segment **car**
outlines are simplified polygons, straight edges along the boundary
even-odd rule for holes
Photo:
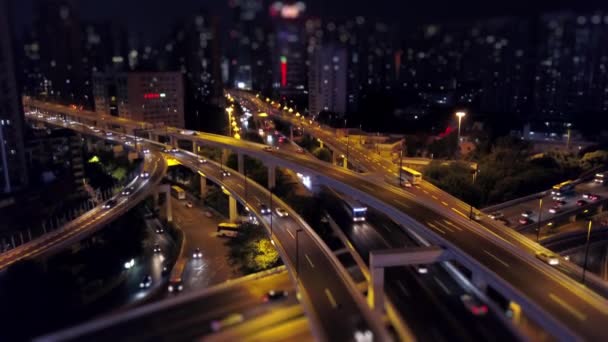
[[[280,217],[285,217],[289,215],[287,211],[284,209],[280,207],[277,207],[275,210],[276,214]]]
[[[554,206],[549,209],[549,213],[554,214],[560,213],[562,211],[561,207],[556,205],[557,206]]]
[[[200,249],[201,248],[195,248],[193,251],[192,256],[194,259],[198,259],[202,258],[202,253]]]
[[[106,132],[105,135],[107,136],[111,136],[114,134],[111,132]]]
[[[476,221],[481,221],[483,218],[483,214],[480,212],[475,212],[473,215],[473,219]]]
[[[198,161],[200,164],[204,164],[207,163],[207,160],[205,159],[200,158],[202,159],[198,159]]]
[[[138,142],[144,141],[143,140],[143,138],[139,137],[137,137],[134,139]]]
[[[112,208],[117,204],[117,200],[113,199],[112,199],[110,200],[109,200],[102,205],[102,209],[108,209]]]
[[[402,184],[402,186],[406,188],[410,188],[412,187],[412,183],[408,181],[404,181]]]
[[[491,213],[488,215],[491,219],[496,220],[497,220],[504,217],[504,214],[501,212],[497,212],[499,211]]]
[[[588,204],[588,202],[584,200],[581,199],[577,201],[576,204],[578,206],[583,206]]]
[[[119,139],[124,140],[128,139],[127,138],[125,135],[121,135],[119,138]]]
[[[145,154],[149,154],[150,152],[150,150],[146,148],[147,149],[143,149],[143,153]]]
[[[243,315],[238,313],[234,313],[227,316],[221,319],[213,320],[210,325],[211,329],[215,332],[216,332],[226,327],[232,326],[242,322],[244,321],[244,317]]]
[[[262,297],[263,302],[269,302],[278,300],[286,298],[288,296],[288,292],[284,291],[270,290]]]
[[[143,289],[144,288],[150,288],[152,284],[152,278],[150,275],[145,275],[139,285],[139,287]]]
[[[592,201],[595,201],[599,199],[600,197],[599,195],[593,194],[589,194],[588,199]]]
[[[126,196],[127,196],[133,193],[135,189],[135,187],[134,186],[130,186],[126,188],[121,192],[121,195]]]
[[[161,226],[157,226],[159,227],[156,227],[155,231],[157,234],[161,234],[164,233],[164,228]]]
[[[300,148],[297,148],[296,151],[298,153],[303,154],[305,153],[304,149]]]
[[[162,251],[162,250],[159,244],[155,244],[153,248],[153,252],[156,254],[161,253]]]
[[[522,217],[518,220],[519,224],[524,225],[531,224],[532,222],[532,220],[530,218],[526,217]]]
[[[181,280],[170,280],[168,287],[168,291],[172,293],[177,292],[179,292],[183,290],[183,284]]]
[[[187,201],[185,204],[185,207],[190,208],[194,207],[193,206],[193,203],[191,201]]]
[[[522,217],[527,218],[531,217],[533,213],[531,210],[526,210],[521,213],[521,215]]]
[[[468,294],[463,294],[460,298],[465,308],[473,314],[477,316],[482,316],[488,313],[488,306],[480,302],[472,296]]]
[[[260,204],[260,213],[263,215],[269,215],[271,214],[271,210],[264,204]]]
[[[559,207],[563,206],[567,204],[567,202],[563,200],[558,200],[554,202],[555,206],[559,206]]]
[[[263,149],[263,150],[268,152],[272,152],[274,151],[272,147],[270,146],[265,146]]]
[[[231,175],[232,174],[228,171],[224,169],[222,169],[221,172],[221,176],[223,177],[227,177]]]
[[[566,198],[566,196],[559,194],[560,195],[556,195],[552,196],[552,199],[555,201],[564,201]]]
[[[170,152],[172,153],[176,153],[179,152],[179,149],[175,148],[171,148]]]
[[[559,264],[559,257],[556,255],[549,252],[539,252],[535,254],[537,258],[552,266],[560,265]]]
[[[96,128],[93,128],[93,130],[95,133],[99,133],[102,131]]]
[[[149,178],[150,175],[149,172],[145,171],[140,173],[140,177],[145,179]]]

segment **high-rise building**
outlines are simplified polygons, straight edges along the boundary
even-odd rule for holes
[[[0,0],[0,192],[9,193],[24,187],[27,183],[27,176],[24,152],[24,122],[23,111],[16,79],[15,61],[13,57],[12,30],[9,21],[9,9],[6,0]]]
[[[309,91],[309,113],[316,115],[322,111],[328,111],[338,113],[342,115],[346,112],[346,105],[347,89],[346,85],[347,65],[347,55],[346,48],[331,44],[323,44],[315,49],[312,53],[310,67],[308,93]]]
[[[109,115],[114,115],[134,120],[183,128],[185,127],[184,118],[184,90],[182,72],[129,72],[127,73],[96,73],[93,78],[94,85],[95,111],[100,114]]]

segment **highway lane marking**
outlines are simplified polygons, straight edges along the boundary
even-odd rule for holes
[[[457,226],[452,222],[448,220],[444,219],[443,221],[448,225],[449,225],[460,231],[463,231],[463,229]]]
[[[423,191],[425,194],[429,194],[429,192],[428,191],[423,189]]]
[[[313,267],[314,269],[314,265],[308,255],[309,254],[305,254],[305,258],[306,258],[312,269]]]
[[[499,258],[490,252],[484,249],[483,251],[494,259],[502,264],[506,267],[510,267],[510,265]]]
[[[447,202],[443,201],[440,202],[445,206],[449,206],[449,204]]]
[[[453,207],[451,209],[465,218],[467,218],[469,217],[457,209]]]
[[[445,235],[445,231],[444,231],[433,224],[428,222],[427,221],[427,225],[428,225],[432,228],[436,230]]]
[[[447,287],[440,279],[435,276],[434,275],[434,279],[439,285],[447,295],[451,295],[451,292]]]
[[[438,197],[434,195],[432,195],[432,198],[436,200],[438,200]]]
[[[397,284],[400,289],[406,296],[410,296],[410,294],[404,285],[401,281],[398,281]]]
[[[392,201],[392,202],[400,206],[402,206],[406,208],[410,208],[410,205],[407,204],[403,202],[396,198],[394,198],[390,200]]]
[[[577,318],[582,321],[586,320],[587,316],[557,296],[552,293],[549,293],[549,297],[554,301],[564,308]]]
[[[441,227],[446,230],[450,232],[454,232],[454,230],[446,225],[438,221],[436,221],[435,224],[439,225]]]
[[[382,224],[382,227],[389,232],[393,232],[392,231],[386,224]]]
[[[337,304],[332,294],[328,288],[325,288],[325,291],[324,291],[333,309],[334,307],[334,310],[337,306]]]
[[[287,232],[292,238],[293,239],[295,240],[295,237],[287,227],[286,230]]]

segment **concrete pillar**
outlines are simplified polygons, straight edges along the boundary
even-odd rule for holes
[[[486,292],[488,286],[486,280],[478,273],[473,273],[471,281],[474,286],[482,292]]]
[[[576,222],[576,214],[569,216],[568,220],[570,221],[568,222],[574,223],[572,222]]]
[[[323,141],[321,140],[319,140],[320,146],[320,148],[323,148],[324,146]]]
[[[237,205],[236,199],[232,196],[229,196],[229,218],[230,222],[236,222],[238,218]]]
[[[173,147],[177,147],[177,140],[174,136],[170,135],[169,137],[170,145]]]
[[[229,154],[230,156],[230,150],[226,149],[222,149],[220,159],[221,157],[221,164],[225,166],[228,159]]]
[[[240,153],[238,153],[237,157],[238,171],[240,174],[244,174],[244,155]]]
[[[384,267],[376,267],[370,269],[371,277],[368,287],[368,304],[376,313],[382,314],[384,306]]]
[[[195,141],[192,141],[192,153],[197,154],[198,154],[198,146]]]
[[[337,156],[336,158],[337,153],[335,151],[331,151],[332,161],[332,165],[337,165]]]
[[[349,169],[348,168],[348,161],[346,157],[344,157],[343,160],[343,168]]]
[[[276,166],[274,165],[269,165],[267,166],[268,172],[268,189],[273,189],[276,185]]]
[[[148,139],[153,141],[158,142],[158,134],[152,133],[154,132],[149,132],[148,135]]]
[[[293,141],[294,137],[293,139],[293,125],[291,125],[290,128],[290,141]]]
[[[201,198],[204,198],[205,194],[206,196],[207,188],[207,180],[205,176],[199,174],[200,176],[200,192]]]

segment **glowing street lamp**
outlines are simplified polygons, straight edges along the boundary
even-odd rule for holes
[[[466,116],[466,113],[463,111],[459,111],[455,113],[458,118],[458,140],[460,143],[461,127],[461,121],[464,116]]]
[[[228,136],[232,136],[232,125],[231,127],[230,123],[232,120],[232,113],[234,109],[233,107],[228,107],[227,106],[226,111],[228,115],[228,119],[229,125],[228,124],[229,132]]]

